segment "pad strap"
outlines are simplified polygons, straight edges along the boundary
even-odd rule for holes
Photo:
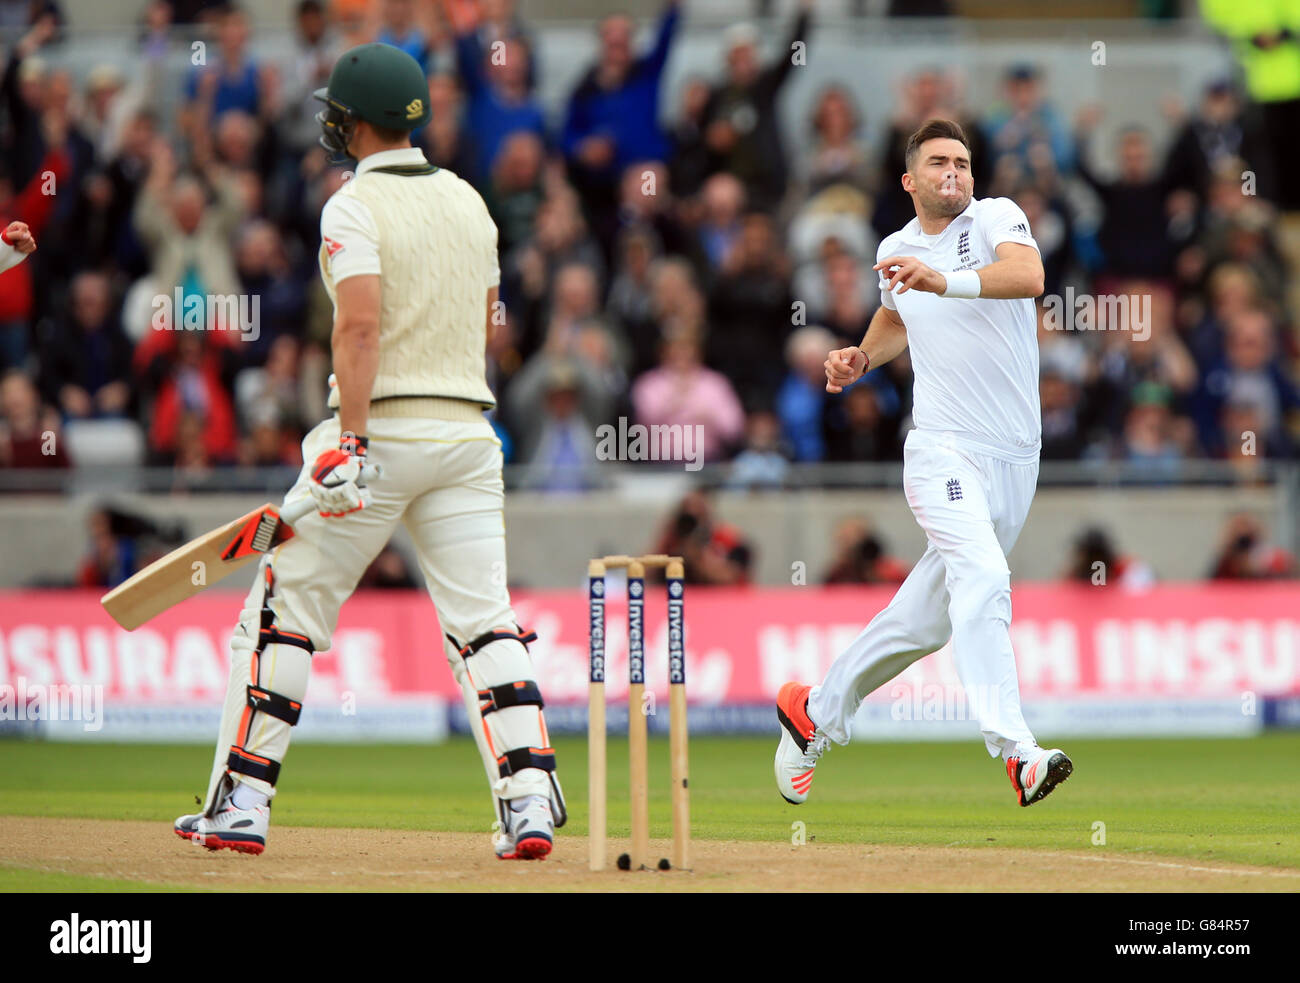
[[[295,646],[306,650],[309,654],[314,652],[314,646],[307,636],[296,633],[284,631],[272,623],[260,628],[258,640],[258,651],[262,652],[268,644],[283,644]],[[265,609],[265,613],[269,613],[269,609]]]
[[[295,727],[299,721],[303,704],[266,689],[249,684],[247,688],[247,705],[254,711],[269,714]]]
[[[502,631],[490,631],[486,632],[462,646],[453,636],[447,636],[457,648],[462,658],[466,658],[475,654],[485,646],[495,641],[507,639],[514,639],[525,645],[538,639],[534,631],[525,632],[517,628],[516,632]]]
[[[274,786],[278,778],[281,766],[279,762],[247,752],[242,747],[232,746],[227,763],[227,769],[231,772],[237,773],[265,781],[270,785]]]
[[[504,684],[477,691],[481,713],[485,717],[490,713],[511,707],[528,706],[545,707],[539,687],[535,681],[528,680]]]
[[[497,758],[500,778],[506,778],[519,771],[530,768],[535,768],[548,772],[554,772],[556,767],[554,748],[539,748],[525,747],[514,749]]]

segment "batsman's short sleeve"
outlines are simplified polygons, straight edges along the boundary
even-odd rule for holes
[[[1028,220],[1023,211],[1015,202],[1007,198],[996,198],[989,201],[989,206],[980,217],[982,227],[989,249],[994,252],[999,244],[1009,242],[1030,246],[1038,250],[1037,244],[1032,234]]]
[[[335,284],[352,276],[381,274],[378,227],[369,208],[354,196],[345,194],[335,194],[326,202],[321,215],[321,234],[328,258],[330,277]]]

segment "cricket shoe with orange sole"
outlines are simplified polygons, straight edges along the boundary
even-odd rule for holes
[[[508,811],[509,818],[507,827],[495,845],[495,852],[500,860],[540,860],[548,856],[553,847],[554,831],[554,819],[550,801],[546,796],[534,795],[529,797],[522,810],[516,811],[512,808]]]
[[[819,730],[808,715],[807,706],[811,686],[795,682],[787,682],[780,688],[777,699],[777,716],[782,728],[781,739],[775,755],[774,766],[778,790],[785,801],[798,805],[807,800],[818,760],[830,744],[830,738]]]
[[[239,809],[227,798],[214,816],[183,816],[177,819],[174,828],[178,835],[185,836],[188,828],[191,841],[210,850],[228,849],[244,853],[257,855],[264,851],[269,825],[270,803],[265,803],[250,809]]]
[[[1018,749],[1016,754],[1006,760],[1007,773],[1022,807],[1028,806],[1041,800],[1072,774],[1073,766],[1067,755],[1060,749]]]

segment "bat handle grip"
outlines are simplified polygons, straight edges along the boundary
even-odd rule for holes
[[[280,510],[281,521],[286,522],[291,525],[316,510],[315,498],[309,495],[286,502]],[[361,470],[361,479],[362,483],[368,483],[382,476],[382,468],[376,464],[365,464]]]

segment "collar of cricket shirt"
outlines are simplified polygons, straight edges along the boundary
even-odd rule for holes
[[[411,147],[404,147],[395,149],[380,151],[366,157],[358,163],[355,172],[357,176],[376,168],[398,165],[423,164],[425,160],[424,154],[419,148]]]
[[[955,217],[942,232],[934,236],[926,235],[921,229],[919,217],[915,217],[902,229],[899,244],[907,243],[925,248],[935,248],[954,227],[969,227],[974,221],[974,210],[977,200],[973,194],[966,209]]]

